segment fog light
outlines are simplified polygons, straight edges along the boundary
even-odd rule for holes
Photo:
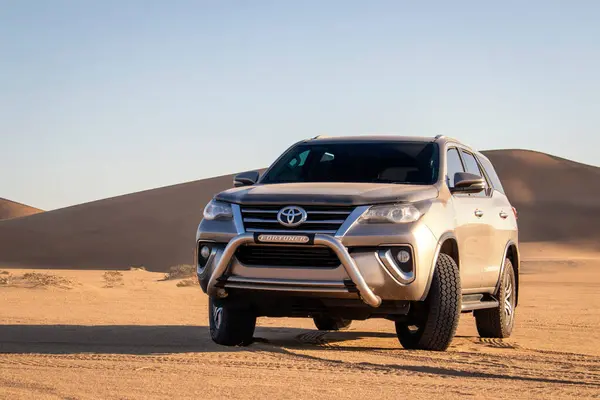
[[[410,253],[404,250],[400,250],[402,251],[399,251],[396,257],[399,262],[402,263],[407,263],[409,260],[410,262]]]
[[[200,254],[202,258],[206,260],[210,256],[211,250],[208,246],[203,246],[201,249]]]

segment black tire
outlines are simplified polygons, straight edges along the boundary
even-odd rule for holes
[[[256,316],[249,311],[251,310],[230,307],[211,297],[209,300],[209,327],[211,338],[217,344],[228,346],[246,346],[252,343],[256,322]]]
[[[323,331],[336,331],[341,330],[347,328],[351,325],[352,320],[345,319],[341,318],[336,318],[328,316],[322,315],[317,316],[313,316],[313,320],[318,330]]]
[[[510,260],[506,258],[498,292],[496,296],[499,302],[499,306],[495,308],[479,310],[474,311],[474,315],[478,332],[481,338],[507,338],[511,335],[514,325],[514,320],[516,304],[516,284],[514,268]]]
[[[398,338],[403,347],[407,349],[415,349],[439,351],[446,350],[454,337],[460,317],[462,295],[459,269],[454,260],[446,254],[439,254],[436,264],[429,293],[424,303],[417,303],[409,315],[409,321],[396,322],[396,330]]]

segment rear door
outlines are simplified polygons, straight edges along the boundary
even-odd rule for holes
[[[517,222],[510,203],[504,192],[502,185],[490,161],[483,156],[478,154],[477,157],[481,165],[491,184],[490,214],[489,218],[493,229],[493,237],[491,241],[490,258],[487,268],[484,269],[482,277],[482,285],[485,287],[495,287],[499,277],[500,269],[504,261],[504,254],[506,246],[509,241],[517,242]]]

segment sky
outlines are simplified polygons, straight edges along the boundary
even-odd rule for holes
[[[285,1],[254,1],[4,0],[0,9],[0,196],[48,210],[157,187],[268,166],[279,154],[296,141],[318,135],[392,134],[430,136],[446,133],[478,149],[519,148],[536,150],[598,166],[600,138],[600,1],[401,1]]]

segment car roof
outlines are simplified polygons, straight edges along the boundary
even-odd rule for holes
[[[304,142],[309,142],[316,141],[320,143],[337,143],[374,142],[433,142],[437,139],[433,137],[403,136],[391,135],[357,135],[355,136],[337,136],[333,137],[329,136],[317,136],[307,140]]]
[[[453,138],[443,135],[438,135],[434,137],[416,136],[384,135],[377,135],[365,134],[367,135],[343,136],[329,136],[321,135],[302,141],[305,143],[313,142],[314,141],[320,143],[350,143],[381,142],[436,142],[445,144],[446,143],[457,143],[469,148],[471,147]]]
[[[320,135],[303,141],[300,143],[321,143],[325,144],[342,143],[376,143],[411,142],[435,142],[444,145],[458,144],[477,154],[478,156],[485,157],[485,155],[468,145],[454,138],[443,135],[438,135],[434,137],[416,136],[384,135],[370,134],[364,134],[366,135],[344,136],[332,136]]]

